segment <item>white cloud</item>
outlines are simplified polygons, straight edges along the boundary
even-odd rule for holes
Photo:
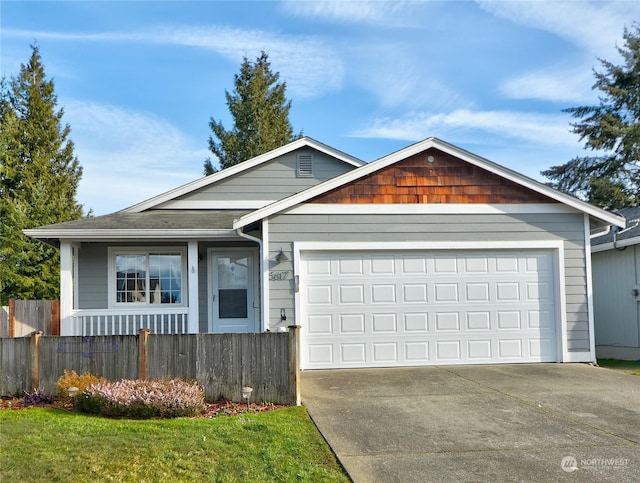
[[[521,142],[559,146],[577,146],[577,137],[570,132],[567,115],[534,114],[505,111],[473,111],[465,109],[459,109],[448,113],[416,113],[401,119],[382,118],[374,120],[370,126],[351,134],[355,137],[364,137],[416,141],[432,136],[455,142],[462,140],[467,143],[482,139],[489,134],[496,139],[498,137],[517,140]]]
[[[181,27],[166,29],[149,37],[152,41],[199,47],[211,50],[239,63],[245,55],[251,60],[259,55],[261,51],[267,52],[274,70],[280,72],[282,80],[286,80],[288,90],[294,97],[313,97],[325,92],[335,90],[341,86],[344,74],[344,68],[336,53],[319,39],[306,36],[286,36],[262,30],[245,30],[222,27]]]
[[[615,43],[621,44],[623,27],[631,27],[632,21],[640,18],[640,2],[624,1],[525,1],[479,0],[478,4],[487,12],[522,25],[546,31],[563,38],[599,57],[608,57],[615,53]]]
[[[413,26],[417,24],[413,17],[414,7],[424,5],[424,2],[408,1],[395,1],[391,2],[385,1],[287,1],[282,3],[283,10],[292,15],[308,18],[319,19],[340,23],[358,23],[391,26]]]
[[[579,67],[566,69],[551,68],[530,72],[508,79],[501,84],[500,91],[506,96],[513,99],[537,99],[546,101],[572,103],[581,103],[593,101],[594,95],[591,86],[595,81],[591,70],[583,65]]]
[[[579,55],[572,59],[573,67],[550,68],[525,73],[506,80],[500,86],[501,92],[509,98],[578,103],[588,103],[595,102],[595,95],[591,89],[594,82],[592,68],[601,68],[597,58],[603,58],[615,63],[622,60],[615,46],[623,47],[622,33],[625,27],[631,27],[633,19],[640,19],[640,2],[622,1],[505,1],[481,0],[477,2],[485,11],[518,24],[548,32],[571,43],[584,51],[584,55]]]
[[[155,116],[95,103],[78,101],[65,101],[65,119],[72,127],[71,138],[75,144],[75,152],[83,168],[83,174],[78,191],[78,200],[87,209],[92,208],[96,214],[103,214],[119,210],[202,176],[202,162],[211,154],[197,142],[166,121]]]
[[[308,98],[339,89],[342,85],[344,74],[344,67],[337,53],[329,47],[320,39],[309,36],[284,35],[266,30],[246,30],[220,26],[169,26],[146,31],[91,33],[63,33],[47,31],[3,30],[3,36],[45,40],[96,42],[115,42],[130,43],[141,42],[159,44],[179,45],[207,49],[240,64],[244,56],[252,60],[264,50],[268,53],[273,69],[281,73],[281,79],[287,82],[288,93],[293,97]]]

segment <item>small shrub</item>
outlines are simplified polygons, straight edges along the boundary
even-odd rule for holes
[[[86,372],[81,375],[78,375],[75,370],[69,371],[65,369],[63,374],[56,383],[56,387],[59,395],[63,397],[69,396],[67,390],[70,387],[77,387],[80,395],[88,386],[98,383],[102,380],[99,376]]]
[[[109,381],[103,380],[86,388],[82,395],[76,399],[76,408],[81,411],[111,417],[125,417],[134,419],[167,418],[194,416],[204,412],[204,391],[199,384],[178,379],[162,379],[149,381],[131,380]]]
[[[38,389],[34,389],[32,393],[26,395],[23,399],[23,406],[40,406],[53,403],[53,399],[46,394],[42,391]]]

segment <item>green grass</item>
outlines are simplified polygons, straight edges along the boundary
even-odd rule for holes
[[[627,373],[636,375],[640,376],[640,361],[628,361],[613,359],[598,359],[598,365],[602,367],[613,369],[621,370]]]
[[[237,481],[326,481],[349,482],[348,478],[317,430],[303,407],[293,407],[256,414],[249,413],[233,417],[155,420],[115,420],[52,409],[0,410],[0,481],[74,481],[163,482],[186,481],[226,482]]]

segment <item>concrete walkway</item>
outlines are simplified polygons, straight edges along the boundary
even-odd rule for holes
[[[468,366],[436,366],[417,368],[308,371],[302,373],[302,399],[315,423],[355,482],[525,481],[640,482],[640,377],[583,364],[523,364],[518,365]]]

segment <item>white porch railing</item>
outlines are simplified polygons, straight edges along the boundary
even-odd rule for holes
[[[90,336],[107,335],[135,335],[142,329],[148,329],[155,334],[183,334],[188,333],[188,307],[162,309],[162,311],[152,312],[148,310],[114,309],[74,310],[72,314],[72,335]]]

